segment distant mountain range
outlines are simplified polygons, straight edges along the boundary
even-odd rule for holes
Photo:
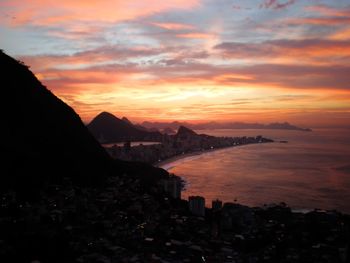
[[[183,129],[199,130],[208,129],[276,129],[287,130],[310,131],[312,129],[298,127],[287,122],[266,124],[254,123],[232,122],[228,123],[210,122],[198,124],[194,124],[186,122],[180,122],[176,121],[172,122],[150,122],[146,121],[140,124],[134,124],[126,117],[119,118],[108,112],[102,112],[95,117],[87,126],[89,130],[100,143],[109,143],[131,141],[161,141],[164,135],[162,134],[175,135],[178,130]]]
[[[273,129],[290,130],[307,131],[311,131],[311,129],[298,127],[287,122],[281,123],[273,123],[267,124],[255,123],[233,122],[225,123],[213,122],[209,122],[197,124],[194,124],[186,122],[180,122],[176,121],[172,122],[152,122],[144,121],[141,125],[146,128],[164,129],[168,128],[176,130],[181,126],[184,126],[195,130],[210,129]]]
[[[112,114],[107,112],[102,112],[93,119],[87,126],[91,133],[102,143],[110,143],[128,141],[126,140],[135,141],[157,141],[161,140],[162,136],[161,132],[155,131],[150,131],[146,128],[139,125],[134,125],[124,116],[121,120]]]

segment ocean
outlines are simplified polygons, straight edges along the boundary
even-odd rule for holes
[[[233,130],[201,130],[196,132],[219,136],[255,136],[259,135],[276,140],[272,143],[248,145],[228,148],[185,158],[166,165],[165,169],[183,178],[187,183],[181,197],[185,199],[192,195],[199,195],[205,197],[207,207],[211,207],[211,201],[217,198],[225,202],[235,202],[246,205],[255,206],[284,202],[296,210],[305,210],[320,209],[331,210],[335,209],[342,212],[350,213],[350,130],[342,129],[316,129],[311,132],[280,130],[258,130],[237,129]],[[289,143],[279,143],[284,140]]]

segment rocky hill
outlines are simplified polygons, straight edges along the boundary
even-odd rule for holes
[[[159,141],[162,136],[159,132],[153,132],[141,129],[134,125],[126,118],[120,119],[110,113],[106,112],[102,112],[95,117],[87,126],[91,133],[102,143],[110,143],[128,141],[140,141],[151,140]]]
[[[58,98],[42,85],[28,67],[0,51],[0,65],[2,89],[1,113],[0,148],[2,159],[2,170],[0,178],[0,187],[23,187],[28,189],[43,182],[44,177],[52,180],[58,180],[64,176],[72,177],[81,182],[97,181],[103,176],[110,161],[109,157],[104,150],[90,133],[74,110]]]

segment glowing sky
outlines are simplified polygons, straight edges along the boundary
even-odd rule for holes
[[[79,113],[83,120],[88,121],[101,111],[108,111],[120,117],[125,115],[134,121],[148,120],[247,121],[269,122],[274,121],[287,121],[308,126],[327,124],[350,124],[350,0],[173,0],[160,1],[149,0],[0,0],[0,48],[9,54],[25,62],[44,84]]]

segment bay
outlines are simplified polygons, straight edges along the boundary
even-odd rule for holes
[[[187,183],[182,195],[185,200],[191,195],[200,195],[206,198],[206,206],[210,207],[211,200],[218,198],[225,202],[233,202],[253,206],[259,206],[266,204],[285,202],[295,209],[335,209],[343,212],[350,213],[350,130],[342,129],[317,129],[311,132],[307,132],[283,130],[201,130],[196,132],[219,136],[255,136],[259,135],[276,140],[272,143],[248,145],[228,148],[182,159],[167,165],[168,171],[182,177]],[[282,143],[278,141],[288,141],[288,143]]]

